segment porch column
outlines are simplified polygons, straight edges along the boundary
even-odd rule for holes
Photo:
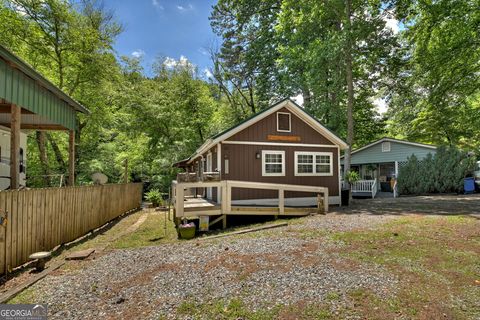
[[[11,189],[18,189],[19,187],[20,148],[20,137],[21,115],[21,107],[11,104],[11,120],[10,127],[11,131],[10,150],[10,170],[11,184],[10,182]]]
[[[69,161],[68,174],[69,172],[68,185],[70,186],[74,186],[75,184],[75,131],[73,130],[69,130],[69,146],[68,150],[69,154]]]
[[[398,161],[395,161],[395,179],[399,178],[398,177]]]

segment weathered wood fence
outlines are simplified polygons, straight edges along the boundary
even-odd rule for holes
[[[6,266],[11,269],[28,261],[29,255],[34,252],[50,250],[60,244],[70,242],[126,212],[141,207],[142,184],[115,184],[88,186],[5,191],[0,191],[0,215],[7,213],[7,226],[0,226],[0,272],[4,274]]]

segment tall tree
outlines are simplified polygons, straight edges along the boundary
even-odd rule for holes
[[[268,0],[264,1],[248,0],[244,1],[220,0],[214,7],[210,18],[213,31],[222,38],[222,44],[220,50],[212,49],[212,58],[214,65],[213,74],[218,84],[234,109],[240,109],[244,117],[269,105],[272,98],[278,97],[280,93],[277,87],[278,83],[277,79],[278,75],[275,62],[278,57],[278,53],[276,49],[275,30],[271,27],[276,24],[281,5],[281,0]]]
[[[390,29],[386,27],[386,20],[389,13],[381,1],[350,0],[346,1],[316,1],[310,0],[296,1],[284,0],[280,15],[279,24],[276,28],[282,41],[279,47],[280,56],[279,65],[286,78],[290,77],[296,79],[289,84],[301,89],[304,97],[308,97],[305,104],[305,108],[322,120],[327,126],[347,139],[351,148],[375,139],[384,132],[382,128],[384,121],[376,111],[372,101],[384,85],[382,77],[388,68],[389,57],[396,44],[396,38]],[[347,150],[345,160],[345,174],[350,169],[350,151]],[[359,130],[353,125],[357,119],[364,127]],[[357,136],[354,140],[354,131]]]
[[[406,28],[401,32],[404,46],[398,56],[399,66],[396,79],[390,93],[390,124],[389,128],[392,133],[412,139],[439,144],[462,145],[466,147],[478,148],[478,99],[480,91],[480,13],[478,1],[466,0],[442,0],[429,2],[410,0],[395,0],[397,17]]]
[[[22,54],[24,58],[54,82],[61,89],[81,102],[87,99],[90,85],[98,85],[107,75],[110,69],[114,66],[115,60],[111,52],[111,46],[116,35],[120,32],[121,28],[113,19],[112,14],[104,9],[101,3],[94,0],[85,0],[78,3],[59,0],[10,0],[3,2],[5,6],[2,10],[8,21],[1,26],[2,32],[8,32],[15,51]],[[49,172],[45,168],[49,166],[45,143],[48,141],[52,148],[59,172],[66,173],[66,164],[62,147],[58,145],[58,139],[66,139],[56,134],[47,134],[40,132],[36,137],[43,172]],[[77,145],[81,140],[81,131],[85,127],[87,118],[79,118],[77,134]],[[76,148],[77,156],[81,152],[81,148]]]

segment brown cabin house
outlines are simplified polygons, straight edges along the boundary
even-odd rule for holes
[[[285,99],[258,113],[243,122],[208,139],[191,157],[175,164],[185,169],[188,173],[178,175],[177,181],[204,181],[240,181],[257,183],[256,188],[239,187],[230,189],[229,200],[233,206],[277,206],[279,199],[279,189],[258,189],[263,182],[267,188],[270,184],[281,185],[315,187],[324,187],[328,195],[328,204],[340,204],[340,151],[348,147],[345,142],[323,126],[320,122],[306,112],[298,105],[290,99]],[[316,192],[305,192],[286,188],[282,194],[285,206],[313,206],[317,204]],[[201,195],[209,201],[217,204],[222,202],[222,194],[217,187],[207,187],[201,190]],[[184,193],[196,196],[200,189],[196,188]]]

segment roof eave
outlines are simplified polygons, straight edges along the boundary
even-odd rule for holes
[[[92,113],[88,109],[72,98],[39,73],[37,72],[29,65],[24,61],[4,47],[0,45],[0,56],[5,60],[28,76],[38,82],[44,87],[55,95],[60,99],[63,100],[77,111],[86,114]]]

